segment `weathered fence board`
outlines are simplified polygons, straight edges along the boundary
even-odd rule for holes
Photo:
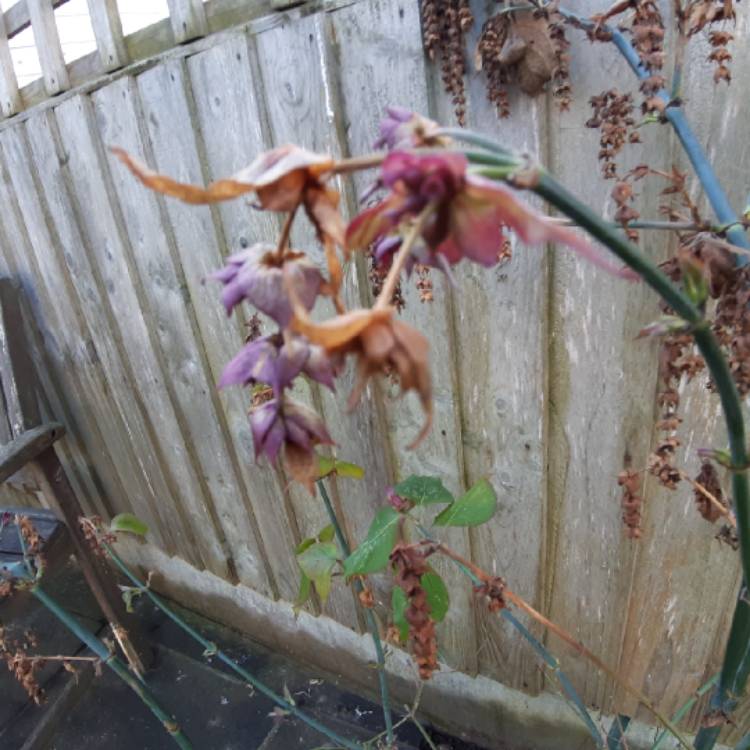
[[[360,0],[289,11],[179,48],[148,64],[133,66],[0,125],[0,270],[21,277],[39,323],[35,361],[42,370],[47,408],[68,424],[71,437],[64,459],[92,510],[108,516],[127,508],[145,517],[157,546],[193,565],[287,603],[295,599],[299,576],[293,547],[329,523],[321,501],[289,482],[282,469],[253,462],[247,394],[237,387],[219,393],[214,385],[247,336],[247,308],[227,319],[208,275],[243,246],[276,239],[280,218],[254,209],[244,199],[198,208],[148,193],[105,149],[120,144],[162,171],[197,184],[233,174],[267,148],[289,142],[338,156],[369,151],[384,109],[389,104],[407,106],[449,123],[454,117],[436,66],[424,61],[417,0]],[[294,394],[326,415],[340,457],[365,466],[364,482],[331,479],[328,483],[353,543],[361,540],[388,486],[411,473],[439,474],[455,493],[486,476],[498,491],[499,513],[483,528],[440,535],[576,635],[669,713],[717,668],[738,583],[736,556],[713,541],[711,527],[696,514],[686,486],[671,494],[647,480],[643,541],[631,542],[623,533],[617,474],[627,462],[640,470],[656,441],[657,346],[634,340],[639,328],[659,314],[650,291],[611,278],[562,249],[529,248],[514,242],[511,258],[489,271],[465,265],[455,268],[456,288],[433,270],[434,302],[421,302],[413,280],[403,281],[404,319],[426,332],[432,347],[436,423],[424,444],[411,453],[404,448],[422,424],[422,410],[411,395],[401,401],[389,382],[372,382],[352,415],[344,407],[354,374],[349,369],[334,395],[315,384],[302,384]],[[635,91],[633,80],[611,47],[587,45],[573,32],[571,111],[560,114],[550,97],[511,96],[512,118],[498,122],[479,75],[467,75],[468,125],[538,157],[596,209],[611,214],[610,186],[598,176],[596,133],[584,128],[589,96],[612,86]],[[535,693],[544,683],[537,658],[515,631],[473,601],[470,586],[451,566],[441,566],[454,606],[440,630],[441,654],[450,666]],[[690,44],[684,87],[689,115],[729,183],[732,200],[740,209],[746,198],[750,153],[739,125],[750,117],[750,103],[737,86],[714,88],[702,59],[708,52],[697,39]],[[722,443],[725,427],[698,380],[683,392],[684,429],[679,464],[694,474],[696,447]],[[592,706],[635,712],[636,706],[595,670],[547,637],[547,642]],[[165,32],[181,43],[208,33],[213,19],[235,17],[230,2],[175,2]],[[93,4],[101,71],[141,58],[118,30],[114,3]],[[665,168],[685,162],[668,128],[646,127],[637,158]],[[346,266],[344,296],[350,308],[372,302],[367,262],[361,254]],[[361,628],[351,590],[337,585],[323,612],[350,628]],[[340,179],[343,206],[351,215],[373,174]],[[291,241],[324,262],[311,230],[300,218]],[[44,63],[48,93],[65,90],[67,68]],[[637,203],[645,218],[655,218],[659,185],[646,188]],[[468,47],[473,48],[490,3],[476,0]],[[668,250],[663,235],[644,233],[644,247],[657,260]],[[20,107],[8,80],[0,90],[0,109],[8,116]],[[735,68],[750,71],[750,46],[734,44]],[[737,38],[750,36],[750,11],[738,5]],[[27,0],[32,25],[38,14],[52,11],[50,0]],[[1,497],[35,491],[21,482]],[[320,320],[331,314],[330,303],[314,312]]]

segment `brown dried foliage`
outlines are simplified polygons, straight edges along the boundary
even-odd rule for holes
[[[488,607],[491,612],[497,612],[506,607],[505,592],[506,581],[500,577],[488,577],[480,584],[474,587],[474,592],[488,601]]]
[[[366,253],[369,263],[368,277],[373,298],[377,298],[381,291],[390,267],[376,262],[372,248],[369,248]],[[400,280],[396,285],[390,303],[399,313],[402,312],[406,304],[403,294]]]
[[[716,469],[710,462],[704,461],[698,474],[695,478],[695,482],[702,487],[725,507],[727,506]],[[694,496],[697,508],[701,516],[710,523],[714,523],[724,515],[719,507],[708,498],[705,493],[696,488],[694,490]]]
[[[618,484],[623,488],[623,492],[621,504],[623,513],[622,517],[627,536],[632,539],[638,539],[641,535],[641,521],[642,515],[641,511],[644,500],[640,493],[641,485],[641,479],[639,473],[630,469],[625,469],[618,476]]]
[[[442,79],[447,93],[451,95],[457,119],[460,125],[465,125],[466,102],[465,91],[465,82],[466,64],[464,52],[464,35],[473,24],[474,19],[467,0],[422,0],[421,8],[424,48],[431,61],[440,60]]]
[[[405,618],[409,626],[409,642],[421,679],[428,680],[438,667],[437,656],[437,641],[434,621],[431,616],[426,593],[421,584],[421,576],[430,571],[426,560],[433,550],[430,546],[422,544],[408,544],[401,542],[394,547],[389,558],[395,569],[395,581],[405,593],[409,603],[405,613]]]
[[[548,83],[552,82],[552,92],[562,110],[568,109],[570,102],[570,94],[568,42],[565,36],[565,21],[558,11],[556,3],[551,3],[544,8],[533,12],[512,13],[504,12],[488,18],[483,26],[478,42],[475,59],[476,68],[486,73],[488,99],[493,103],[500,118],[508,117],[510,113],[507,87],[515,82],[523,92],[531,96],[541,93]]]
[[[44,699],[44,692],[38,682],[37,674],[42,662],[28,655],[28,649],[36,645],[36,639],[34,635],[27,631],[21,639],[12,638],[6,632],[4,628],[0,625],[0,658],[5,662],[8,669],[26,692],[29,697],[36,705],[40,705]]]
[[[433,282],[431,276],[429,267],[421,264],[415,264],[416,280],[416,288],[419,294],[419,298],[421,302],[434,302],[433,289]]]
[[[590,104],[594,110],[591,118],[585,123],[586,127],[600,129],[600,148],[598,157],[602,165],[602,172],[605,179],[612,179],[617,177],[617,169],[616,158],[626,143],[633,143],[640,142],[640,136],[634,128],[636,121],[633,116],[634,106],[632,94],[620,94],[613,88],[597,96],[591,97]]]

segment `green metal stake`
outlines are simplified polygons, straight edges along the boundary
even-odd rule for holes
[[[31,593],[77,637],[93,652],[122,680],[131,688],[148,707],[161,723],[177,745],[184,750],[193,750],[193,745],[174,720],[159,704],[156,698],[146,685],[135,678],[124,663],[117,656],[110,652],[103,642],[79,623],[73,616],[64,609],[37,584],[31,588]]]

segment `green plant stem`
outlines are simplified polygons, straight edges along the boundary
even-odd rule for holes
[[[37,584],[30,589],[33,595],[77,637],[93,652],[124,682],[132,689],[159,720],[175,743],[184,750],[192,750],[193,746],[175,721],[159,704],[155,696],[144,684],[134,677],[123,662],[116,655],[112,654],[102,641],[84,627],[69,613],[64,609]]]
[[[678,724],[687,714],[692,708],[699,698],[711,690],[719,682],[719,674],[713,676],[710,680],[700,687],[695,693],[672,717],[672,722]],[[651,750],[659,750],[669,734],[665,729],[658,737]]]
[[[597,748],[604,748],[604,743],[601,734],[568,676],[562,671],[559,662],[531,632],[521,623],[509,609],[505,608],[500,611],[500,616],[511,624],[528,642],[543,662],[553,673],[558,681],[569,706],[579,715],[592,737]],[[453,558],[447,558],[470,580],[473,586],[479,586],[482,582],[469,568]],[[431,540],[432,536],[426,528],[412,517],[422,537],[427,540]]]
[[[716,339],[697,308],[683,294],[645,255],[619,235],[598,216],[543,170],[534,191],[572,219],[604,244],[648,283],[676,313],[692,324],[692,332],[695,342],[703,357],[719,395],[727,428],[731,459],[735,469],[732,473],[732,489],[744,582],[745,587],[750,579],[750,487],[746,468],[748,461],[742,404],[727,361]],[[745,590],[741,590],[734,614],[718,687],[711,701],[711,709],[729,715],[736,706],[737,699],[744,691],[750,672],[750,605],[745,598]],[[709,727],[699,731],[695,746],[696,750],[709,750],[714,747],[721,727]]]
[[[338,746],[351,750],[361,750],[361,746],[342,737],[309,715],[303,712],[293,704],[277,694],[249,672],[238,664],[212,642],[205,638],[188,624],[178,615],[157,595],[147,586],[141,582],[112,548],[109,544],[103,541],[102,545],[107,554],[117,567],[133,584],[142,590],[157,607],[179,627],[203,647],[205,656],[215,656],[245,681],[279,706],[331,740]]]
[[[378,676],[382,708],[388,745],[393,745],[395,741],[393,730],[393,725],[386,671],[385,656],[378,625],[371,608],[363,607],[367,626],[373,640],[378,666]],[[322,480],[318,480],[317,485],[330,520],[343,553],[348,558],[351,554],[351,549],[345,536],[330,498]],[[355,590],[358,595],[363,591],[364,587],[360,579],[355,578],[353,582]]]

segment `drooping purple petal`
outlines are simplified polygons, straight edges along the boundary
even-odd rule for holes
[[[302,256],[285,260],[282,268],[275,256],[275,247],[265,243],[258,243],[228,258],[226,266],[211,276],[225,284],[222,294],[222,300],[229,314],[236,305],[244,299],[272,318],[283,328],[291,321],[292,311],[284,286],[284,268],[289,268],[288,275],[299,297],[306,309],[312,309],[324,280],[318,268]]]

